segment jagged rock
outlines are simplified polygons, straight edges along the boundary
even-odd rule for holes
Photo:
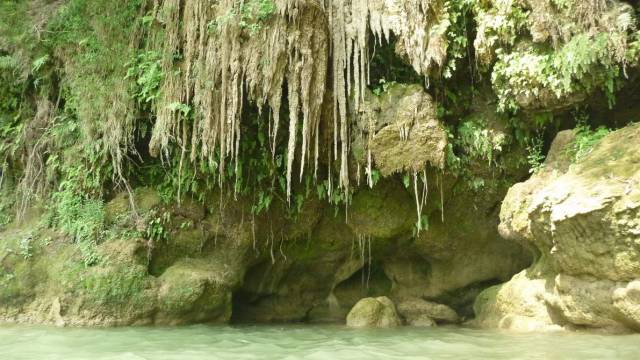
[[[380,327],[378,328],[394,327],[400,325],[400,320],[396,311],[395,306],[389,298],[385,297],[380,297],[376,298],[366,298],[359,301],[351,310],[347,316],[346,322],[348,327],[358,328],[369,327]]]
[[[640,276],[640,170],[640,155],[637,150],[640,139],[640,125],[635,124],[614,132],[604,138],[584,159],[572,164],[570,150],[573,137],[571,132],[561,132],[553,144],[543,170],[526,182],[512,187],[504,202],[501,213],[500,233],[507,238],[527,244],[538,257],[534,267],[523,272],[504,285],[485,291],[476,302],[477,325],[491,327],[535,329],[546,326],[572,328],[577,326],[618,331],[637,326],[639,304],[635,282]],[[515,327],[509,318],[527,319]]]
[[[637,330],[640,330],[640,281],[635,281],[628,283],[626,287],[615,289],[612,297],[613,305],[628,323],[629,326]]]
[[[384,176],[403,171],[421,171],[428,164],[441,169],[444,168],[445,150],[447,143],[447,135],[441,122],[437,119],[435,101],[418,85],[404,85],[396,84],[390,86],[382,95],[376,96],[369,92],[364,103],[359,110],[357,127],[364,133],[364,137],[356,139],[355,154],[366,164],[368,160],[365,152],[370,151],[376,168]]]
[[[429,320],[434,323],[436,322],[449,323],[455,323],[459,322],[458,314],[452,309],[445,305],[427,301],[418,298],[414,298],[398,302],[397,311],[406,321],[409,325],[420,326],[424,326],[424,324],[429,324]]]

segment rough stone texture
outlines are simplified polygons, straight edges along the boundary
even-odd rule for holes
[[[374,189],[364,189],[356,193],[353,197],[352,203],[350,207],[348,225],[355,234],[377,238],[392,238],[400,235],[409,233],[415,221],[415,205],[410,193],[403,188],[402,184],[396,181],[383,180],[384,184]]]
[[[454,195],[451,189],[445,190],[446,214],[444,224],[441,219],[440,206],[430,206],[431,226],[417,237],[412,236],[416,214],[410,192],[394,179],[381,180],[373,190],[364,189],[354,194],[352,205],[348,209],[349,218],[345,221],[343,209],[326,208],[309,234],[297,240],[275,240],[272,260],[270,244],[266,254],[255,254],[241,287],[234,295],[234,321],[288,321],[334,322],[342,321],[350,309],[363,297],[386,296],[397,302],[411,298],[421,298],[453,306],[466,317],[471,311],[466,309],[480,289],[507,279],[530,264],[530,257],[520,245],[499,238],[495,227],[498,217],[496,204],[503,195],[501,191],[483,193],[485,198],[468,193]],[[432,184],[436,194],[438,181],[434,178]],[[475,210],[491,208],[489,212]],[[471,200],[476,206],[469,206]]]
[[[348,314],[346,319],[346,323],[348,327],[358,328],[371,327],[385,328],[397,326],[401,324],[400,320],[396,311],[395,306],[389,298],[385,297],[379,297],[377,298],[366,298],[359,301]]]
[[[110,229],[145,229],[146,222],[168,212],[172,216],[163,224],[167,238],[153,240],[135,237],[124,237],[106,241],[96,246],[101,262],[91,267],[83,266],[78,248],[61,234],[32,232],[34,226],[28,223],[8,229],[0,234],[0,280],[4,288],[0,293],[0,318],[4,321],[103,326],[237,322],[342,322],[351,308],[362,298],[386,296],[400,302],[413,298],[423,298],[460,308],[460,299],[468,298],[497,279],[505,280],[529,263],[525,252],[517,245],[500,239],[494,230],[483,232],[498,216],[493,212],[484,217],[469,216],[470,209],[462,206],[467,197],[453,196],[446,209],[451,212],[442,224],[439,206],[430,206],[433,226],[416,238],[413,234],[415,211],[411,194],[397,179],[382,180],[374,190],[362,190],[355,194],[347,216],[344,208],[335,209],[318,201],[307,201],[298,220],[285,219],[283,206],[275,204],[267,214],[252,218],[245,202],[214,196],[203,207],[185,199],[181,206],[162,204],[155,193],[147,189],[135,189],[139,219],[127,210],[128,198],[121,194],[106,205]],[[452,322],[455,316],[431,312],[415,315],[407,322],[416,325],[431,325],[433,321]],[[21,254],[21,242],[31,237],[29,258]],[[496,199],[478,204],[489,207]]]
[[[640,281],[634,281],[629,283],[628,283],[626,287],[618,288],[613,292],[612,298],[614,307],[623,317],[627,321],[627,325],[639,331],[640,327]]]
[[[409,325],[420,326],[425,326],[425,324],[436,323],[457,323],[460,319],[457,313],[449,307],[445,305],[427,301],[417,298],[413,298],[398,302],[397,309],[398,313],[402,316]]]
[[[8,290],[0,294],[12,299],[0,303],[0,317],[6,321],[56,322],[55,310],[50,317],[53,299],[59,298],[61,318],[69,325],[178,324],[209,322],[343,322],[350,309],[362,298],[386,296],[399,303],[413,297],[451,306],[464,319],[471,315],[470,304],[480,290],[507,279],[530,264],[530,256],[520,245],[500,238],[494,225],[498,222],[498,204],[521,171],[506,158],[500,160],[508,171],[497,175],[481,160],[471,168],[472,175],[485,179],[488,185],[480,191],[471,191],[455,176],[428,171],[429,193],[423,213],[429,220],[429,229],[415,234],[416,210],[413,189],[404,187],[400,177],[392,176],[381,179],[373,189],[359,188],[348,207],[334,207],[313,199],[306,201],[299,216],[290,218],[285,204],[275,201],[267,213],[255,217],[250,213],[250,201],[211,194],[203,206],[185,198],[180,206],[162,204],[156,191],[146,188],[134,189],[138,217],[131,214],[128,196],[120,193],[106,205],[107,225],[112,230],[136,230],[143,235],[150,220],[161,219],[166,236],[162,239],[128,238],[105,241],[97,247],[106,260],[90,268],[81,266],[77,246],[56,233],[51,244],[35,246],[33,258],[26,260],[17,255],[21,238],[29,233],[29,227],[19,227],[0,236],[12,238],[10,242],[0,242],[0,270],[16,278],[10,279],[0,271],[0,281],[7,281]],[[417,326],[446,321],[432,314],[416,316],[408,322]],[[397,120],[390,112],[377,115],[376,122],[382,128]],[[399,87],[402,93],[425,95],[422,89]],[[493,181],[495,176],[508,180]],[[4,256],[5,250],[16,251]]]
[[[533,268],[519,273],[506,283],[492,287],[480,293],[475,302],[474,307],[476,317],[471,323],[476,326],[486,328],[497,328],[521,331],[537,331],[558,330],[562,328],[554,324],[550,310],[545,306],[544,301],[545,288],[547,281],[537,269]]]
[[[637,327],[639,303],[636,280],[640,277],[640,155],[637,150],[640,143],[640,125],[635,124],[617,131],[607,136],[583,159],[574,164],[570,163],[568,148],[573,138],[572,132],[560,132],[552,147],[543,171],[511,189],[504,202],[501,213],[500,231],[503,236],[529,245],[537,255],[536,265],[517,275],[507,283],[485,291],[476,302],[477,317],[476,324],[480,326],[523,329],[537,329],[541,327],[590,328],[618,331]],[[514,323],[513,317],[523,321]]]
[[[204,217],[204,208],[188,201],[181,206],[163,207],[154,192],[148,189],[139,189],[134,192],[139,218],[128,210],[126,196],[118,196],[106,206],[108,221],[114,228],[135,229],[145,217],[153,218],[168,211],[172,218],[163,225],[167,233],[166,239],[151,240],[134,237],[110,239],[98,245],[96,251],[100,261],[91,267],[84,267],[77,246],[60,234],[49,232],[35,233],[33,224],[23,224],[3,232],[0,244],[0,281],[5,286],[0,293],[0,317],[3,321],[48,323],[59,325],[107,326],[217,322],[226,322],[230,319],[232,292],[243,279],[246,254],[251,245],[248,236],[251,224],[245,224],[231,211],[227,212],[225,232],[215,228]],[[195,223],[203,227],[194,232]]]
[[[356,144],[356,155],[366,164],[367,155],[363,152],[370,151],[376,168],[384,176],[403,171],[421,171],[428,164],[441,169],[444,168],[445,150],[447,143],[447,135],[443,126],[436,116],[436,106],[434,100],[418,85],[407,85],[393,84],[382,95],[376,96],[368,92],[364,103],[359,110],[357,127],[364,133],[363,138],[356,138],[356,142],[360,141],[363,144]]]

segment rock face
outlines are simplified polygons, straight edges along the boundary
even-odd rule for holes
[[[376,298],[366,298],[359,301],[348,314],[346,320],[347,327],[357,328],[372,327],[385,328],[398,326],[401,322],[396,311],[394,303],[388,297],[380,297]]]
[[[404,318],[413,325],[431,325],[437,322],[457,322],[455,311],[421,299],[449,305],[457,310],[464,308],[480,289],[507,278],[528,265],[529,258],[521,246],[501,239],[488,225],[497,220],[497,214],[491,212],[486,218],[469,215],[462,205],[467,200],[454,195],[444,209],[451,212],[442,224],[440,206],[430,205],[428,212],[433,219],[431,229],[414,236],[415,211],[411,192],[395,179],[384,179],[373,189],[363,189],[355,194],[347,218],[344,211],[315,201],[307,201],[295,221],[285,219],[283,207],[275,206],[267,213],[252,219],[246,203],[212,196],[210,208],[186,200],[180,205],[163,205],[153,191],[143,188],[135,190],[139,219],[128,211],[128,197],[119,195],[106,205],[107,219],[116,236],[96,245],[98,263],[85,267],[78,246],[57,232],[33,233],[33,223],[14,227],[1,233],[0,252],[0,317],[3,321],[82,325],[114,326],[140,324],[176,325],[193,323],[260,322],[343,322],[350,309],[362,298],[386,296],[399,304]],[[162,237],[146,237],[148,229],[128,235],[143,219],[162,225]],[[485,232],[473,231],[477,227],[489,229]]]
[[[364,104],[361,104],[357,117],[357,126],[362,135],[356,138],[355,155],[365,164],[371,156],[376,168],[384,176],[405,171],[421,171],[428,164],[441,169],[444,168],[445,151],[448,141],[444,127],[436,115],[436,104],[432,97],[418,85],[410,85],[392,84],[383,93],[377,96],[368,91]]]
[[[513,186],[502,205],[500,231],[504,237],[527,245],[536,255],[536,263],[505,284],[488,289],[480,295],[475,305],[477,316],[475,323],[480,326],[524,330],[566,328],[592,328],[616,331],[639,328],[638,280],[640,276],[640,155],[638,148],[640,141],[640,125],[635,124],[606,136],[586,157],[572,164],[571,148],[574,136],[570,131],[560,132],[553,144],[543,170],[526,182]]]
[[[364,186],[354,192],[349,207],[335,207],[310,195],[294,218],[284,202],[275,200],[268,210],[256,216],[251,209],[254,200],[209,193],[201,204],[186,198],[179,204],[164,204],[155,189],[135,188],[136,213],[130,212],[128,194],[119,194],[106,204],[105,225],[111,235],[96,241],[97,261],[87,266],[82,261],[85,254],[62,233],[41,234],[30,230],[36,226],[24,223],[0,234],[0,279],[0,320],[85,325],[177,324],[243,322],[342,322],[359,299],[387,297],[400,305],[401,314],[409,324],[425,326],[456,322],[469,317],[474,296],[487,287],[505,281],[531,263],[531,256],[520,244],[502,239],[496,229],[498,205],[511,184],[521,177],[521,169],[496,155],[490,161],[500,163],[500,169],[488,167],[482,158],[467,172],[487,183],[480,191],[470,189],[457,175],[441,173],[448,136],[435,116],[435,104],[421,86],[394,85],[378,97],[371,96],[363,106],[374,126],[369,129],[368,122],[358,124],[365,136],[355,140],[353,156],[364,160],[369,149],[381,173],[410,172],[431,164],[420,178],[426,186],[421,220],[429,226],[417,232],[416,190],[397,175],[383,176],[372,189]],[[387,129],[390,137],[378,142],[376,137]],[[498,173],[501,181],[495,181],[494,172]]]

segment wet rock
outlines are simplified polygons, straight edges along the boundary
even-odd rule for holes
[[[156,324],[167,324],[171,325],[191,323],[214,322],[227,322],[231,316],[231,288],[228,281],[224,276],[225,272],[224,265],[192,260],[181,262],[172,266],[159,278],[160,284],[158,293],[159,301],[159,311],[156,317]]]
[[[379,297],[377,298],[366,298],[359,301],[351,310],[347,316],[346,323],[348,327],[358,328],[373,327],[383,328],[394,327],[400,325],[400,320],[396,311],[395,306],[389,298],[385,297]]]
[[[634,281],[629,283],[624,287],[614,290],[612,298],[614,308],[619,311],[623,318],[628,321],[628,325],[636,330],[640,330],[640,281]]]
[[[398,302],[397,311],[406,321],[409,325],[422,326],[431,322],[446,323],[455,323],[459,322],[458,314],[452,309],[445,305],[432,302],[417,298],[413,298]]]

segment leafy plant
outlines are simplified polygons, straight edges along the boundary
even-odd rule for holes
[[[373,88],[372,90],[373,94],[377,96],[381,96],[383,94],[388,91],[388,89],[398,83],[395,81],[387,81],[387,80],[383,78],[379,80],[378,85]]]
[[[49,221],[51,225],[61,230],[72,237],[80,250],[84,265],[88,267],[97,264],[100,259],[97,253],[96,246],[103,235],[105,219],[105,212],[102,200],[88,197],[79,187],[80,182],[79,177],[83,176],[84,169],[78,167],[72,169],[66,174],[66,178],[61,182],[59,190],[51,195],[51,205],[49,209]]]
[[[275,2],[272,0],[246,0],[248,1],[241,2],[239,7],[235,7],[223,15],[211,21],[208,25],[208,30],[211,32],[215,32],[230,22],[235,20],[241,29],[247,30],[250,36],[252,36],[258,33],[263,27],[266,21],[276,12],[277,8]]]
[[[33,245],[32,243],[33,237],[32,235],[28,235],[21,239],[19,243],[19,254],[26,260],[30,259],[33,255]]]
[[[168,231],[166,227],[171,221],[171,212],[166,211],[156,216],[155,213],[151,214],[151,218],[148,222],[145,234],[147,238],[154,241],[158,241],[167,240],[169,235]]]
[[[495,159],[496,155],[502,152],[503,148],[507,140],[505,134],[496,132],[490,129],[484,124],[471,120],[462,123],[458,129],[458,136],[456,140],[458,146],[462,148],[469,157],[480,159],[485,159],[490,165]]]
[[[136,85],[133,91],[133,95],[140,103],[150,103],[154,101],[158,98],[160,89],[165,77],[161,64],[161,57],[159,53],[155,51],[147,51],[136,55],[134,59],[127,64],[128,68],[125,79],[130,79],[134,80]]]
[[[494,67],[492,78],[493,85],[499,100],[499,108],[504,111],[517,111],[519,107],[518,98],[536,98],[546,91],[550,91],[551,95],[559,99],[578,93],[587,93],[596,89],[603,89],[611,106],[613,102],[616,81],[621,75],[622,66],[611,49],[612,45],[610,33],[601,33],[595,36],[584,34],[576,35],[558,51],[549,50],[541,51],[534,49],[519,50],[509,53],[503,52],[499,53],[497,62]]]
[[[573,146],[570,150],[574,162],[578,162],[589,154],[601,140],[611,132],[611,130],[603,126],[601,126],[593,130],[587,125],[583,123],[578,125],[575,130],[575,140]]]
[[[176,112],[180,113],[183,117],[188,117],[191,111],[191,107],[189,105],[182,103],[178,102],[174,102],[168,105],[168,109],[172,111],[172,112]]]
[[[527,147],[527,162],[529,166],[529,171],[531,174],[535,174],[541,171],[544,167],[544,163],[545,157],[543,153],[543,141],[541,137],[535,137],[531,138]]]

